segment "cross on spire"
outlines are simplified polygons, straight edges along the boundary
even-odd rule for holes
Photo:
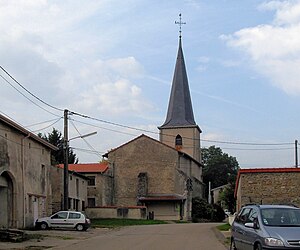
[[[179,23],[178,21],[174,21],[176,22],[174,23],[179,25],[179,38],[183,37],[182,36],[181,33],[182,35],[182,25],[185,24],[186,24],[186,22],[182,22],[181,13],[179,15]]]

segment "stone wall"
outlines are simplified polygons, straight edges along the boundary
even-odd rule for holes
[[[239,185],[237,195],[237,208],[238,210],[244,205],[248,203],[269,204],[294,204],[300,207],[300,172],[269,172],[267,173],[241,173],[239,181]]]
[[[138,219],[145,219],[147,218],[146,214],[146,207],[120,207],[114,206],[116,207],[110,206],[112,207],[103,207],[87,208],[85,212],[88,217],[88,218],[92,219],[101,218],[119,218]]]

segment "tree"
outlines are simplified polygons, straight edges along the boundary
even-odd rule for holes
[[[210,148],[204,148],[201,150],[202,154],[202,160],[204,165],[203,172],[203,179],[207,188],[210,181],[212,189],[213,188],[221,186],[229,183],[229,187],[225,189],[224,194],[221,196],[230,211],[233,212],[234,204],[234,192],[235,184],[237,173],[239,169],[239,164],[235,157],[230,156],[226,153],[222,152],[221,148],[213,146],[208,147]],[[206,190],[206,194],[208,194],[208,190]]]
[[[47,135],[45,134],[39,133],[38,136],[47,141],[53,145],[59,148],[57,151],[52,151],[51,154],[51,164],[54,165],[59,164],[63,164],[64,162],[64,139],[61,132],[54,128],[53,128],[52,132]],[[69,152],[68,161],[69,164],[76,164],[78,163],[78,159],[76,156],[76,155],[71,148],[69,148]]]

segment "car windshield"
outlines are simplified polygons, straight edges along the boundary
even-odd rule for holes
[[[271,226],[290,227],[300,227],[300,209],[286,208],[266,208],[261,210],[261,215],[263,224],[267,226]]]

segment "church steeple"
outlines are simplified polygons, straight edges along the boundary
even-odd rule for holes
[[[168,145],[188,154],[200,163],[201,161],[200,136],[201,130],[194,120],[194,117],[191,99],[187,75],[183,53],[182,46],[181,25],[186,23],[181,22],[181,13],[180,16],[180,21],[174,23],[179,24],[180,29],[179,32],[179,44],[176,63],[173,78],[166,120],[165,121],[162,126],[158,127],[160,131],[160,141]]]
[[[181,34],[179,40],[179,45],[176,64],[173,79],[171,92],[169,102],[168,110],[166,119],[164,123],[161,128],[167,127],[182,126],[187,126],[196,125],[194,118],[193,110],[192,105],[188,81],[185,64],[182,47]]]

